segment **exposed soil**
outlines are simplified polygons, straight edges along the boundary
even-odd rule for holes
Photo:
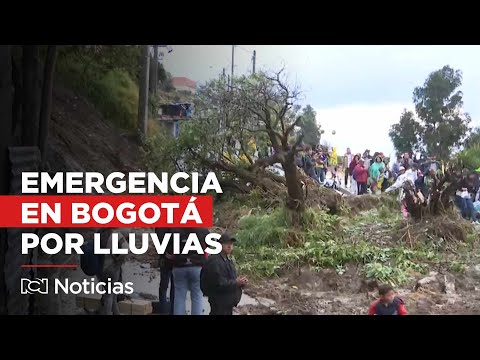
[[[271,314],[298,315],[358,315],[367,314],[369,305],[376,299],[376,282],[366,283],[358,273],[356,267],[349,267],[345,274],[339,275],[333,270],[326,269],[319,272],[313,272],[307,269],[302,269],[301,274],[292,274],[278,278],[266,280],[251,285],[245,292],[260,301],[260,305],[256,306],[248,305],[239,309],[240,314],[247,315],[267,315]],[[397,289],[399,295],[404,302],[409,314],[480,314],[480,280],[464,274],[454,278],[454,292],[446,291],[444,286],[437,284],[427,287],[421,287],[414,291],[416,281],[411,286]],[[451,274],[439,275],[452,278]]]
[[[134,136],[129,132],[120,130],[110,123],[89,103],[84,98],[77,95],[60,84],[56,84],[53,93],[51,121],[49,123],[49,151],[48,158],[51,171],[92,171],[108,174],[114,171],[133,171],[141,167],[142,151]]]

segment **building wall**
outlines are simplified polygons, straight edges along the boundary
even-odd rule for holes
[[[193,88],[186,86],[182,86],[178,85],[173,87],[178,91],[184,91],[191,92],[189,93],[195,94],[195,89],[191,89]]]

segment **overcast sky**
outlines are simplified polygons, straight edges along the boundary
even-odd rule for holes
[[[384,46],[256,45],[240,45],[235,48],[235,75],[246,74],[252,71],[252,52],[256,49],[257,59],[256,70],[276,70],[285,67],[289,80],[300,85],[304,93],[303,103],[312,105],[317,113],[317,120],[325,131],[324,138],[337,147],[340,154],[349,146],[355,152],[362,152],[367,148],[373,151],[393,152],[393,147],[388,136],[389,126],[398,121],[403,108],[413,110],[412,95],[414,87],[423,84],[429,73],[446,65],[463,71],[464,110],[469,112],[473,119],[475,125],[479,125],[480,109],[480,46]],[[231,74],[232,45],[174,45],[172,53],[165,55],[164,64],[167,70],[174,76],[184,76],[201,83],[218,76],[224,67],[227,74]],[[332,136],[333,129],[337,133]]]

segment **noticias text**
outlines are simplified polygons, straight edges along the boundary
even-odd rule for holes
[[[53,279],[53,287],[49,287],[49,279],[44,278],[42,279],[33,279],[21,278],[21,294],[48,294],[53,290],[54,295],[62,293],[67,294],[83,294],[87,295],[94,294],[98,294],[102,295],[107,294],[124,294],[129,295],[134,292],[132,281],[124,283],[120,282],[113,282],[111,278],[108,278],[107,282],[95,282],[95,278],[87,279],[83,279],[83,281],[71,281],[67,279],[62,280],[58,279]]]

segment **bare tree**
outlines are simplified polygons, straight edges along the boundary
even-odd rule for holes
[[[193,120],[183,125],[179,140],[173,144],[164,145],[163,157],[177,161],[180,156],[183,162],[196,171],[201,168],[217,170],[222,176],[223,182],[228,180],[228,174],[233,174],[230,180],[247,192],[244,185],[249,183],[269,192],[284,191],[286,185],[288,194],[287,205],[294,215],[292,219],[294,223],[298,222],[304,209],[304,196],[301,183],[301,174],[296,167],[295,158],[298,146],[302,140],[302,134],[295,136],[295,129],[301,120],[298,114],[300,106],[296,104],[301,94],[297,86],[289,86],[282,70],[272,74],[258,73],[252,76],[236,78],[233,87],[228,87],[224,80],[214,80],[199,90],[195,107],[195,115]],[[266,171],[267,167],[277,163],[281,164],[285,173],[285,178]]]
[[[279,162],[284,169],[288,195],[287,207],[303,212],[304,204],[304,198],[299,175],[295,162],[295,156],[298,146],[302,142],[303,134],[299,135],[294,144],[289,143],[290,136],[299,124],[301,119],[297,114],[299,107],[295,106],[300,94],[298,87],[290,87],[282,75],[282,70],[271,75],[261,74],[249,78],[233,87],[231,103],[233,107],[233,112],[239,112],[244,114],[241,131],[252,133],[266,133],[274,151],[273,156],[266,158],[259,158],[251,167],[265,167]]]

